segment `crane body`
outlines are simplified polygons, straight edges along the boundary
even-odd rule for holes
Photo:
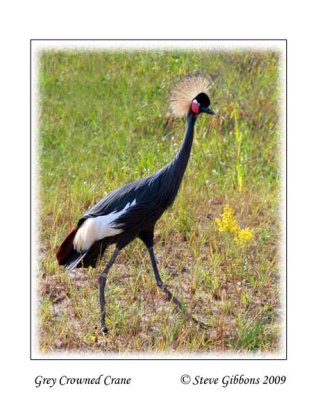
[[[96,267],[106,248],[112,244],[116,246],[111,258],[105,267],[99,279],[101,318],[101,326],[104,333],[108,331],[105,322],[105,297],[104,292],[108,273],[119,253],[124,247],[136,238],[141,238],[148,250],[157,284],[166,295],[168,299],[173,301],[190,319],[199,322],[184,310],[181,303],[162,282],[158,268],[154,251],[154,232],[155,224],[167,208],[172,205],[177,194],[190,157],[194,134],[194,128],[198,115],[202,112],[210,114],[215,113],[207,107],[211,104],[209,98],[205,93],[198,91],[190,100],[188,96],[188,105],[185,135],[179,150],[173,160],[158,171],[151,175],[133,182],[128,183],[108,194],[85,213],[76,226],[65,239],[59,248],[57,254],[58,263],[69,270],[79,267]],[[176,98],[184,91],[176,89],[175,96],[176,101],[180,100]],[[197,84],[191,80],[194,86],[193,91],[198,90]],[[186,87],[186,81],[182,81],[182,88]],[[186,111],[186,102],[182,110]],[[182,106],[178,101],[177,105]]]

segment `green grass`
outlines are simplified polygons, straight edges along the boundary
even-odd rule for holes
[[[279,55],[273,52],[148,51],[130,52],[79,52],[69,51],[43,51],[39,58],[39,180],[40,241],[39,258],[39,347],[42,352],[70,351],[137,352],[232,352],[263,351],[274,352],[278,350],[281,330],[279,318],[280,294],[280,261],[278,250],[280,235],[279,203],[280,199],[280,151],[281,133],[278,121],[280,116]],[[198,71],[215,78],[211,94],[213,109],[217,111],[217,117],[199,116],[192,153],[181,189],[173,206],[157,224],[155,249],[163,279],[178,297],[183,298],[186,309],[213,327],[205,331],[188,322],[175,306],[167,302],[156,286],[148,256],[141,242],[135,241],[123,250],[109,275],[106,292],[109,336],[102,336],[99,331],[98,277],[101,269],[78,270],[70,274],[56,264],[55,255],[58,246],[83,213],[106,193],[125,183],[154,172],[172,159],[182,140],[185,121],[172,118],[167,112],[167,99],[173,83],[180,77]],[[220,216],[226,203],[233,207],[239,226],[253,229],[254,239],[244,248],[239,248],[231,237],[219,232],[215,219]],[[110,257],[112,249],[107,249],[104,261]]]

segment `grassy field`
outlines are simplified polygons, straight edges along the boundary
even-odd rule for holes
[[[69,51],[44,51],[39,58],[39,134],[38,141],[40,237],[39,244],[38,293],[39,309],[38,322],[40,352],[165,352],[169,353],[224,352],[276,352],[279,347],[281,329],[280,310],[280,260],[278,248],[281,232],[279,212],[281,181],[280,171],[281,133],[278,121],[280,116],[279,56],[273,52],[148,51],[130,52],[79,52]],[[140,241],[136,240],[120,253],[117,263],[110,272],[106,289],[109,336],[100,335],[99,327],[98,278],[102,268],[76,271],[69,273],[57,265],[55,253],[60,243],[86,210],[108,192],[123,184],[154,172],[172,159],[182,141],[185,122],[169,115],[167,99],[174,82],[180,77],[199,71],[210,76],[215,81],[211,91],[212,108],[217,112],[217,117],[199,116],[191,157],[182,186],[173,207],[163,215],[156,228],[156,251],[163,280],[184,303],[187,311],[213,327],[205,330],[189,322],[173,304],[168,302],[157,288],[147,252]],[[103,262],[110,257],[112,248],[108,248]]]

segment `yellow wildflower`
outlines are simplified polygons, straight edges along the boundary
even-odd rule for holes
[[[235,243],[241,246],[244,246],[252,241],[253,237],[253,230],[249,228],[241,229],[238,225],[236,216],[234,214],[234,210],[230,205],[226,205],[223,210],[221,218],[216,218],[215,221],[218,226],[218,230],[222,233],[228,233],[232,235],[234,239]]]
[[[246,228],[238,231],[238,232],[234,239],[237,244],[244,245],[252,241],[253,237],[253,233],[251,229],[250,228]]]
[[[237,234],[239,230],[236,217],[235,217],[233,208],[229,205],[225,205],[221,218],[216,218],[215,221],[218,226],[219,231],[223,233],[224,232],[232,233],[233,234]]]

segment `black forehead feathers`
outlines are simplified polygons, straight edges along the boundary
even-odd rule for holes
[[[199,94],[194,98],[197,100],[198,104],[199,103],[204,107],[208,107],[210,104],[210,100],[207,94],[203,93],[201,93]]]

